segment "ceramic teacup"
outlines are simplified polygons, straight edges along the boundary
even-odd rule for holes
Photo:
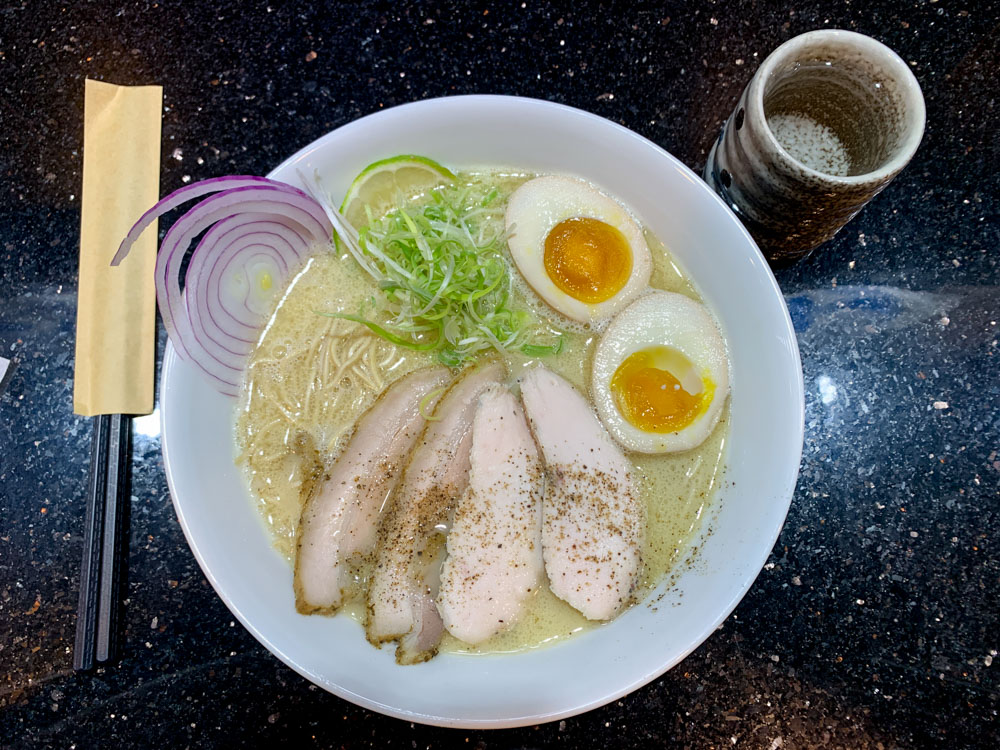
[[[703,176],[738,215],[772,265],[789,265],[828,240],[893,179],[911,159],[921,140],[925,121],[925,105],[919,85],[906,63],[890,49],[865,35],[843,30],[818,30],[788,40],[768,56],[753,77],[712,148]]]

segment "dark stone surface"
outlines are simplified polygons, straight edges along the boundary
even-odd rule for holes
[[[12,747],[246,746],[471,747],[994,747],[999,739],[1000,557],[994,532],[1000,520],[1000,370],[997,82],[1000,10],[994,2],[887,1],[843,4],[757,2],[561,7],[538,3],[370,3],[360,7],[319,3],[109,3],[31,2],[0,7],[0,352],[17,363],[0,401],[0,743]],[[564,722],[504,732],[452,731],[415,726],[359,709],[317,689],[279,663],[237,624],[206,582],[183,539],[169,502],[155,430],[136,426],[127,652],[121,666],[80,677],[71,670],[90,422],[72,415],[72,376],[84,78],[164,85],[162,189],[225,173],[263,173],[312,139],[362,114],[415,99],[468,92],[520,94],[571,104],[622,123],[660,144],[696,170],[747,79],[768,51],[795,34],[819,27],[847,27],[877,37],[909,61],[927,96],[928,125],[924,143],[908,169],[828,246],[779,276],[797,324],[807,387],[803,468],[785,529],[757,583],[727,623],[680,666],[620,702]]]

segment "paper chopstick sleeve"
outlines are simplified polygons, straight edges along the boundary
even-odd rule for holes
[[[87,79],[85,86],[85,108],[79,282],[74,389],[74,412],[87,416],[102,414],[143,414],[152,411],[155,350],[155,301],[154,274],[157,238],[157,222],[148,227],[119,267],[109,266],[118,246],[136,220],[158,200],[161,127],[162,89],[158,86],[124,87]]]

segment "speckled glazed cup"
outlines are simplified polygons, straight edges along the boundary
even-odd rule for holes
[[[773,266],[790,265],[832,237],[890,182],[911,159],[921,139],[925,121],[925,105],[919,85],[906,63],[887,47],[867,36],[843,30],[812,31],[787,41],[768,56],[749,83],[710,152],[703,176],[740,218]]]

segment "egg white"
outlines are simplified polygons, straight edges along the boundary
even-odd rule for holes
[[[608,319],[632,300],[647,287],[652,267],[651,256],[640,226],[622,205],[583,180],[564,176],[545,176],[530,180],[518,188],[509,198],[506,213],[506,225],[509,236],[508,245],[515,264],[526,282],[544,302],[570,319],[584,323],[597,323]],[[632,254],[632,271],[626,283],[612,298],[599,303],[588,303],[577,299],[558,288],[544,267],[544,247],[547,236],[558,223],[572,218],[590,218],[599,220],[617,229],[625,239]]]
[[[644,453],[662,453],[689,450],[701,444],[709,435],[719,420],[729,391],[729,369],[725,343],[714,321],[705,306],[683,295],[664,291],[655,291],[636,300],[611,321],[596,347],[592,367],[592,391],[599,416],[612,436],[626,449]],[[699,377],[708,377],[715,383],[715,392],[707,409],[688,426],[676,432],[666,433],[647,432],[632,425],[618,409],[611,387],[611,380],[621,363],[633,353],[654,346],[670,347],[683,354],[692,364]]]

